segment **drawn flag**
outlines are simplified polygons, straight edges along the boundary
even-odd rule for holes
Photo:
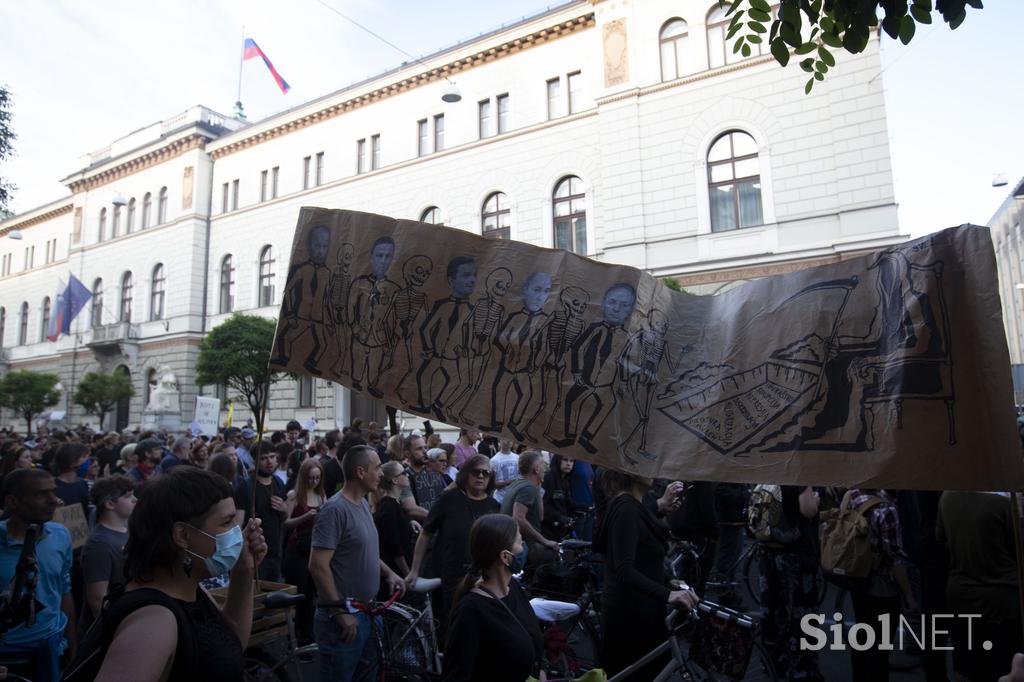
[[[262,59],[281,91],[285,94],[290,90],[290,86],[277,71],[269,59],[252,38],[246,38],[244,42],[243,60],[246,60],[258,57]]]

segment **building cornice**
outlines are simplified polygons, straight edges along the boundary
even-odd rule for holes
[[[450,62],[323,108],[256,133],[244,136],[221,147],[211,150],[211,156],[216,160],[234,153],[327,120],[359,108],[449,77],[453,75],[594,26],[596,17],[592,12],[565,20],[514,39],[506,41],[497,46],[478,51]]]
[[[195,149],[202,149],[209,140],[208,136],[198,133],[194,133],[178,139],[167,144],[96,173],[82,173],[78,178],[65,183],[72,193],[76,193],[91,190],[165,162]]]
[[[4,236],[13,230],[19,229],[24,229],[37,224],[43,223],[65,214],[71,213],[73,208],[73,202],[69,198],[67,203],[50,210],[28,217],[23,220],[19,220],[17,216],[11,218],[9,222],[0,229],[0,236]]]

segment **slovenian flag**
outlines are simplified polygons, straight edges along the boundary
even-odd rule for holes
[[[262,59],[272,75],[281,91],[285,94],[290,90],[290,86],[277,71],[271,62],[252,38],[245,38],[244,45],[243,60],[246,60],[258,57]]]
[[[74,275],[70,275],[70,280],[66,286],[61,282],[47,331],[47,340],[56,341],[61,334],[69,334],[71,322],[82,309],[91,297],[91,292]]]

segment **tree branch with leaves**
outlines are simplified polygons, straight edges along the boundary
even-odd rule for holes
[[[59,382],[59,376],[52,374],[23,370],[8,372],[0,381],[0,407],[9,408],[26,421],[27,435],[31,436],[33,419],[47,409],[57,405],[61,397],[61,392],[55,387]]]
[[[75,388],[73,396],[74,402],[84,408],[89,414],[97,417],[99,428],[102,428],[105,417],[117,404],[122,399],[129,398],[134,395],[134,389],[129,376],[121,372],[114,372],[110,374],[99,372],[88,372],[79,382]]]

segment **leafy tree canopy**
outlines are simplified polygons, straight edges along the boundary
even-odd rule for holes
[[[130,397],[135,394],[129,375],[116,371],[110,374],[98,372],[88,372],[75,387],[73,398],[74,402],[80,405],[90,414],[96,416],[101,426],[105,417],[116,405],[119,400]]]
[[[59,380],[58,375],[24,370],[8,372],[0,381],[0,406],[12,409],[27,422],[27,433],[31,436],[33,419],[45,410],[58,404],[61,394],[55,387]]]
[[[12,115],[10,94],[6,86],[0,85],[0,163],[8,158],[14,151],[12,143],[16,137],[11,124]],[[8,208],[14,189],[14,185],[0,177],[0,219],[6,218],[9,214]]]
[[[868,44],[871,31],[880,25],[882,30],[891,37],[907,44],[913,39],[918,24],[932,24],[934,11],[938,12],[951,29],[959,27],[967,17],[967,7],[983,9],[982,0],[934,0],[905,0],[778,0],[778,12],[773,16],[770,0],[719,0],[722,5],[729,4],[728,16],[732,16],[726,40],[735,39],[732,49],[745,57],[750,56],[758,45],[769,44],[772,56],[784,67],[789,63],[791,51],[800,57],[799,67],[811,75],[805,86],[805,92],[809,93],[816,81],[822,81],[837,61],[829,49],[841,49],[854,54],[862,52]]]

